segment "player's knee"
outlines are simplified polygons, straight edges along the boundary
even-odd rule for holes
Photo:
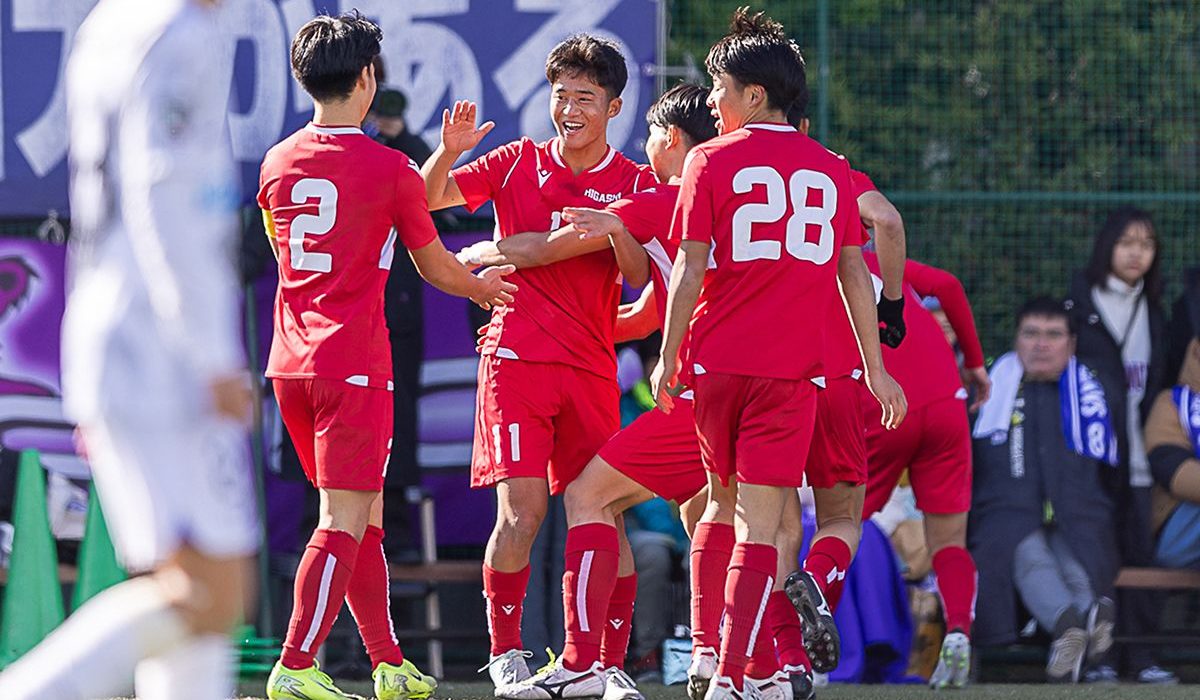
[[[156,574],[154,578],[169,603],[178,610],[192,631],[198,634],[228,634],[247,613],[247,604],[252,595],[249,559],[226,560],[214,560],[198,555],[179,557],[174,565],[165,567]]]
[[[578,482],[574,482],[566,488],[564,495],[564,506],[568,514],[568,518],[573,522],[590,522],[600,520],[612,520],[621,514],[613,508],[614,499],[602,491],[598,492],[590,490],[584,486],[577,486]]]
[[[497,521],[497,535],[502,538],[515,540],[519,542],[530,543],[535,539],[546,514],[546,508],[544,504],[513,504],[508,508],[504,509]]]

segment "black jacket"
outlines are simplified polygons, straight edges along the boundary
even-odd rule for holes
[[[1191,268],[1184,272],[1184,290],[1173,305],[1171,317],[1167,332],[1168,356],[1166,377],[1169,384],[1174,384],[1178,379],[1183,363],[1187,348],[1193,338],[1200,336],[1200,268]]]
[[[972,508],[969,515],[969,547],[978,568],[978,599],[982,604],[978,606],[973,638],[982,644],[1007,644],[1017,641],[1018,598],[1014,583],[1014,554],[1019,543],[1039,528],[1045,527],[1047,502],[1053,509],[1053,528],[1060,532],[1087,573],[1097,595],[1111,595],[1118,564],[1114,522],[1114,501],[1102,483],[1104,476],[1116,470],[1105,464],[1077,454],[1067,446],[1063,431],[1058,382],[1026,383],[1021,390],[1024,417],[1021,432],[1010,428],[1007,442],[999,443],[987,438],[973,440],[974,474]]]
[[[1079,272],[1074,279],[1066,304],[1075,321],[1077,333],[1077,359],[1095,373],[1102,384],[1109,404],[1112,423],[1118,438],[1122,484],[1127,486],[1129,481],[1129,449],[1127,427],[1127,397],[1129,388],[1120,348],[1101,318],[1092,298],[1091,288],[1083,274]],[[1156,396],[1169,384],[1166,371],[1167,361],[1164,313],[1161,306],[1147,300],[1151,341],[1151,357],[1147,371],[1146,388],[1140,408],[1140,423],[1144,425]]]

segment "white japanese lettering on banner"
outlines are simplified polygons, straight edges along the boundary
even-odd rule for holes
[[[230,134],[237,160],[252,165],[311,109],[309,99],[291,75],[289,61],[290,39],[316,13],[356,10],[379,23],[384,34],[383,53],[388,83],[408,96],[406,122],[429,142],[437,142],[442,108],[454,99],[468,99],[480,106],[480,120],[496,120],[503,139],[525,134],[539,140],[553,135],[544,76],[545,57],[555,44],[573,33],[588,32],[615,41],[627,60],[630,78],[624,92],[622,113],[609,125],[609,141],[616,147],[625,148],[642,118],[643,64],[653,53],[639,56],[653,43],[653,1],[641,0],[515,0],[481,3],[468,0],[240,0],[221,4],[221,24],[231,39],[223,51],[199,58],[227,71],[236,59],[236,73],[230,105]],[[19,40],[28,70],[15,75],[10,54],[7,85],[0,79],[0,212],[44,206],[65,208],[66,106],[61,72],[78,28],[99,0],[11,0],[0,5],[0,33],[0,58],[15,51]],[[527,28],[515,34],[497,33],[494,41],[479,43],[477,35],[516,21]],[[5,164],[5,146],[11,146],[20,157]]]

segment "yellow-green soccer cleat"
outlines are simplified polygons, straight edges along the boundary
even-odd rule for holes
[[[438,684],[435,678],[422,672],[406,658],[400,666],[384,663],[380,663],[372,673],[377,700],[423,700],[430,697],[437,690]]]
[[[316,663],[308,669],[294,670],[284,667],[281,662],[277,662],[269,677],[267,685],[267,696],[269,700],[362,700],[357,696],[345,693],[338,689],[328,675],[320,671]]]

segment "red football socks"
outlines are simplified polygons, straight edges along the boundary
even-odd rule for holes
[[[843,581],[852,559],[851,551],[848,545],[840,539],[831,536],[819,539],[812,544],[804,563],[804,570],[812,574],[828,600],[828,594],[832,586]]]
[[[777,552],[773,545],[743,542],[736,545],[730,562],[725,591],[725,616],[717,674],[729,677],[737,689],[742,687],[746,666],[751,656],[755,656],[757,673],[765,673],[759,666],[774,662],[774,647],[769,628],[764,621],[767,606],[777,569]],[[770,648],[769,663],[765,651]]]
[[[617,578],[608,606],[607,620],[602,637],[601,660],[605,668],[617,667],[622,668],[628,652],[632,627],[632,620],[637,592],[637,574]]]
[[[695,526],[690,550],[691,620],[694,647],[706,646],[717,650],[720,645],[720,626],[725,607],[725,587],[729,564],[735,543],[734,529],[732,525],[713,522],[702,522]]]
[[[808,669],[808,660],[804,650],[802,632],[799,617],[793,605],[783,590],[771,592],[767,608],[767,617],[779,664],[786,666],[802,666]]]
[[[944,547],[933,556],[932,564],[942,602],[947,632],[958,631],[970,635],[973,621],[978,580],[976,567],[972,557],[966,549],[959,547]]]
[[[382,663],[398,666],[403,663],[404,658],[395,636],[390,611],[389,575],[382,543],[385,533],[380,527],[368,526],[361,541],[354,570],[350,578],[346,593],[346,599],[357,625],[373,668]]]
[[[313,666],[316,652],[325,639],[341,608],[356,561],[359,545],[353,536],[343,531],[319,529],[313,533],[302,557],[296,574],[294,592],[294,604],[281,659],[283,666],[293,670],[301,670]]]
[[[563,577],[563,600],[566,631],[562,660],[564,668],[573,671],[585,671],[600,659],[600,648],[605,629],[609,603],[616,585],[619,561],[618,548],[618,534],[614,526],[602,523],[588,523],[570,528],[567,532],[565,548],[565,571]]]
[[[510,650],[522,648],[521,633],[521,619],[524,599],[530,574],[530,567],[527,565],[519,571],[510,573],[495,570],[484,564],[483,569],[483,579],[484,593],[487,604],[487,614],[491,644],[490,653],[494,656]]]

